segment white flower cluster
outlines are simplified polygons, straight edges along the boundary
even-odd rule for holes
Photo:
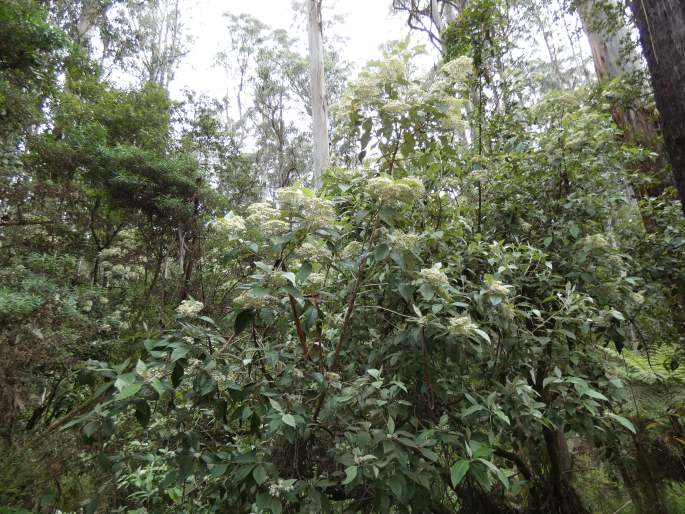
[[[304,209],[306,222],[311,231],[320,228],[330,227],[333,223],[335,219],[335,211],[333,205],[330,201],[318,198],[314,198],[308,201]]]
[[[592,250],[604,250],[610,247],[610,243],[603,234],[595,234],[584,237],[582,241],[583,245],[588,247]]]
[[[272,271],[267,278],[267,283],[272,286],[277,288],[287,286],[290,282],[289,280],[283,271]]]
[[[294,480],[288,480],[278,479],[278,481],[270,484],[269,489],[269,494],[274,497],[278,497],[286,493],[293,491],[294,487]]]
[[[280,207],[287,215],[301,217],[305,224],[311,229],[330,226],[335,218],[335,211],[333,205],[330,201],[317,197],[309,190],[306,194],[301,188],[295,187],[279,189],[276,193],[277,199]]]
[[[434,288],[438,290],[442,290],[449,286],[449,280],[447,276],[440,268],[434,266],[430,268],[424,268],[420,270],[420,276]]]
[[[81,307],[82,311],[86,312],[90,312],[92,309],[93,305],[93,301],[91,300],[85,300],[81,305]]]
[[[382,105],[381,110],[390,114],[403,114],[409,111],[411,106],[408,104],[399,100],[391,100]]]
[[[330,382],[340,382],[341,378],[341,377],[338,373],[332,372],[326,372],[325,375],[326,380]]]
[[[252,226],[260,227],[265,223],[272,220],[277,217],[279,213],[278,210],[266,202],[256,202],[247,207],[248,216],[246,221]]]
[[[421,243],[421,235],[414,233],[407,233],[397,230],[390,233],[389,237],[394,246],[401,249],[406,250],[412,251],[418,249]]]
[[[367,189],[372,196],[391,203],[402,202],[411,202],[422,195],[425,190],[422,181],[416,177],[408,177],[396,180],[389,176],[385,175],[370,179],[367,184]]]
[[[377,79],[381,82],[386,82],[395,84],[405,82],[407,81],[407,62],[408,56],[403,56],[404,58],[397,56],[393,56],[389,58],[386,55],[386,58],[378,63],[376,74]]]
[[[233,300],[234,305],[238,308],[243,309],[259,309],[268,306],[274,298],[269,295],[262,295],[258,296],[253,294],[250,290],[246,290]]]
[[[285,233],[289,230],[289,225],[284,221],[277,219],[271,219],[264,222],[259,226],[259,230],[263,236],[269,237]]]
[[[326,276],[322,273],[312,272],[314,273],[310,273],[307,279],[307,289],[311,291],[315,291],[321,288],[324,284]]]
[[[184,317],[191,318],[196,317],[204,307],[203,303],[192,299],[186,299],[176,308],[176,312],[180,317]]]
[[[454,84],[457,83],[464,83],[473,69],[473,63],[470,57],[465,56],[461,56],[446,63],[441,67],[441,71],[448,80]]]
[[[246,226],[245,219],[240,216],[236,215],[229,215],[225,217],[216,220],[216,225],[218,229],[229,234],[234,235],[238,235],[246,230]]]
[[[131,280],[136,280],[145,273],[141,266],[126,266],[122,264],[118,264],[111,266],[109,262],[103,262],[102,265],[104,275],[108,278]]]
[[[297,212],[305,203],[305,196],[300,188],[292,187],[290,188],[282,188],[276,191],[276,196],[281,209],[287,211],[293,211]]]
[[[473,335],[476,329],[478,329],[478,325],[474,323],[469,315],[462,316],[450,318],[449,323],[449,327],[448,329],[451,334],[458,336],[468,336]]]
[[[511,292],[512,286],[504,284],[499,280],[491,280],[488,284],[488,291],[493,294],[501,296],[508,296]]]
[[[452,97],[446,97],[442,100],[446,106],[445,116],[441,121],[443,128],[450,130],[461,130],[464,126],[462,114],[463,100]]]
[[[123,253],[123,249],[119,247],[115,246],[116,247],[112,247],[104,249],[99,254],[102,259],[107,259],[109,258],[121,256]]]
[[[303,261],[322,262],[329,261],[331,258],[331,252],[324,244],[313,240],[306,240],[297,250],[298,257]]]
[[[361,466],[368,462],[375,460],[377,460],[377,457],[373,455],[369,454],[365,455],[357,455],[354,457],[354,461],[356,465]]]
[[[363,248],[362,244],[357,241],[352,241],[342,249],[341,254],[342,259],[355,259],[359,257],[362,252]]]

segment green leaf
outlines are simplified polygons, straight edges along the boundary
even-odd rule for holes
[[[95,421],[91,421],[83,427],[83,431],[86,436],[90,438],[96,432],[99,427],[99,424]]]
[[[284,410],[280,403],[275,400],[271,398],[269,398],[269,401],[271,405],[274,409],[280,413],[284,413]]]
[[[485,331],[476,328],[474,331],[477,334],[486,341],[486,342],[491,343],[491,341],[489,336]]]
[[[345,479],[342,483],[342,485],[346,485],[352,482],[357,477],[358,471],[358,467],[356,466],[350,466],[345,469],[345,473],[346,475]]]
[[[402,283],[398,288],[399,293],[402,297],[408,304],[412,302],[413,297],[415,289],[411,284],[407,283]]]
[[[183,358],[189,353],[190,349],[184,346],[177,346],[172,352],[170,359],[170,362],[173,363]]]
[[[379,245],[374,249],[374,257],[377,262],[379,262],[383,260],[389,255],[390,251],[390,249],[388,245],[384,243],[383,243]]]
[[[290,272],[284,272],[283,275],[294,287],[296,284],[296,277],[294,273]]]
[[[420,286],[419,291],[423,297],[426,301],[429,301],[434,297],[435,293],[433,289],[429,284],[425,283]]]
[[[636,434],[636,429],[632,422],[628,419],[622,416],[612,413],[608,413],[609,418],[610,417],[634,434]]]
[[[270,294],[270,290],[266,288],[257,286],[258,287],[252,287],[250,291],[252,295],[256,298],[263,298],[269,295]]]
[[[471,463],[467,460],[460,460],[455,463],[450,469],[450,473],[451,481],[454,488],[459,485],[465,476],[468,471]]]
[[[464,418],[474,413],[485,409],[483,406],[479,405],[472,405],[472,406],[466,409],[461,413],[461,417]]]
[[[393,417],[390,416],[388,420],[387,425],[388,432],[389,434],[393,434],[395,431],[395,422],[393,418]]]
[[[303,283],[311,273],[312,271],[312,266],[310,262],[306,260],[301,266],[297,274],[297,280],[301,283]]]
[[[228,467],[229,466],[225,463],[218,463],[220,464],[215,464],[212,468],[210,474],[213,476],[221,476],[227,471]]]
[[[236,336],[245,330],[252,322],[255,316],[254,312],[250,309],[246,309],[239,312],[235,319],[234,328],[234,332]]]
[[[253,477],[255,481],[258,485],[262,485],[266,480],[268,475],[266,469],[262,466],[256,466],[253,471]]]
[[[394,475],[388,479],[388,484],[392,492],[397,499],[402,499],[404,495],[404,490],[406,483],[402,475],[396,474],[398,475]]]
[[[592,398],[600,400],[609,401],[609,400],[606,396],[599,392],[591,389],[587,389],[583,394]]]
[[[372,377],[377,380],[378,380],[381,374],[380,370],[371,368],[372,369],[367,369],[367,373]]]
[[[141,388],[143,384],[130,384],[124,387],[115,398],[119,400],[123,400],[135,395]]]
[[[170,388],[167,382],[163,382],[159,379],[158,378],[154,378],[151,383],[151,385],[157,394],[161,397],[166,391],[170,390]]]
[[[437,462],[439,458],[437,454],[431,450],[426,448],[424,448],[418,447],[419,451],[421,452],[423,456],[430,460],[434,462]]]
[[[282,414],[282,419],[283,423],[290,426],[294,428],[296,427],[296,422],[294,417],[290,414],[284,414],[283,416]]]
[[[506,489],[509,489],[509,482],[508,478],[502,469],[498,467],[490,461],[479,457],[478,461],[482,463],[492,471],[497,477]]]
[[[119,375],[116,380],[114,384],[115,388],[121,391],[127,387],[135,383],[137,377],[132,373],[124,373],[126,374]]]
[[[147,366],[143,361],[139,359],[137,362],[136,367],[135,366],[136,371],[140,376],[144,376],[148,370]]]

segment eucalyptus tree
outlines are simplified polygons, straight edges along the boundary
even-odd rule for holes
[[[442,31],[461,13],[470,0],[393,0],[392,7],[393,11],[406,13],[407,19],[407,23],[410,29],[422,32],[426,34],[431,42],[439,51],[443,51]]]
[[[640,53],[634,44],[623,4],[614,0],[584,0],[576,3],[576,9],[581,19],[592,53],[593,61],[598,81],[606,87],[609,81],[620,81],[626,94],[619,96],[612,106],[612,114],[617,125],[622,129],[624,141],[634,144],[656,153],[657,158],[644,160],[636,166],[641,173],[639,180],[631,181],[638,198],[655,197],[661,194],[671,181],[665,173],[664,151],[659,138],[657,118],[645,100],[646,94]],[[653,223],[646,219],[646,226],[648,230]]]
[[[184,32],[181,11],[179,7],[179,0],[153,0],[131,5],[130,12],[132,18],[135,41],[136,51],[130,58],[128,62],[133,68],[138,80],[142,83],[150,81],[159,84],[167,90],[181,59],[187,52],[187,38]]]
[[[685,97],[682,86],[685,79],[685,3],[675,0],[655,0],[649,3],[642,0],[633,0],[630,5],[639,31],[643,51],[649,67],[657,106],[659,110],[663,135],[678,193],[685,214]]]
[[[324,50],[323,39],[322,0],[308,0],[308,29],[310,80],[311,91],[312,133],[313,161],[313,183],[316,187],[320,186],[322,173],[328,166],[330,158],[329,153],[328,121],[327,110],[327,99],[325,86]]]

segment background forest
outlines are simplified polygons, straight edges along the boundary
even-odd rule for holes
[[[264,513],[675,514],[685,512],[685,241],[683,158],[673,113],[685,105],[685,52],[676,43],[668,54],[656,45],[685,31],[685,11],[669,0],[624,5],[620,0],[383,0],[407,24],[357,72],[347,59],[330,1],[323,1],[322,84],[311,80],[315,53],[306,51],[307,14],[316,0],[293,4],[301,31],[277,30],[238,10],[226,13],[214,64],[226,73],[226,95],[220,98],[188,90],[169,92],[193,41],[179,0],[1,0],[0,5],[0,513]],[[670,29],[654,16],[657,8],[679,10]]]

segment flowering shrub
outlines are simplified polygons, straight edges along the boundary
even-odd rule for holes
[[[623,347],[628,312],[638,313],[647,301],[641,280],[630,275],[630,260],[623,250],[598,235],[614,210],[596,194],[597,189],[621,199],[613,174],[588,157],[564,156],[565,173],[576,173],[577,190],[561,198],[546,169],[562,160],[538,124],[555,118],[544,104],[516,145],[529,145],[525,157],[515,153],[469,156],[470,173],[447,138],[454,134],[458,103],[446,97],[468,73],[466,59],[446,66],[430,91],[421,91],[408,74],[410,50],[400,45],[385,63],[373,63],[342,104],[348,120],[339,127],[359,151],[377,143],[379,156],[363,169],[332,169],[317,193],[299,185],[276,191],[274,198],[247,206],[244,219],[234,214],[215,221],[214,246],[202,262],[224,281],[215,291],[227,300],[210,314],[199,301],[187,300],[177,307],[178,326],[143,340],[140,360],[113,367],[93,361],[89,371],[101,377],[104,402],[77,421],[88,440],[115,436],[135,416],[145,430],[147,465],[126,457],[127,479],[120,482],[133,502],[157,487],[166,494],[154,496],[155,511],[314,512],[350,511],[388,512],[402,504],[413,512],[440,512],[457,503],[476,512],[495,498],[500,505],[544,505],[549,492],[548,466],[539,462],[558,453],[559,434],[570,433],[608,446],[636,428],[621,412],[627,398],[619,369],[607,360],[606,346]],[[166,474],[158,483],[143,480],[152,465]],[[602,131],[587,144],[612,148]]]

